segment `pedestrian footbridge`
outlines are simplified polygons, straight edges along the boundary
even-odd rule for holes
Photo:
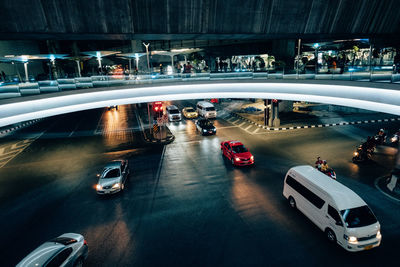
[[[50,94],[41,94],[0,100],[0,127],[24,121],[84,110],[99,108],[107,106],[172,100],[221,98],[251,98],[274,99],[302,101],[331,104],[364,109],[392,114],[400,116],[400,84],[390,83],[331,80],[288,80],[224,79],[219,80],[190,80],[177,82],[173,81],[166,82],[133,84],[119,87],[103,87],[57,92]]]

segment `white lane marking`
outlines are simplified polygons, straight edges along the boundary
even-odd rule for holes
[[[225,121],[231,122],[232,119],[235,119],[235,117],[231,117]]]
[[[236,120],[230,123],[234,124],[238,122],[239,121],[241,120],[239,119]]]
[[[253,133],[253,134],[257,133],[260,129],[261,128],[256,128],[255,132],[254,130]]]
[[[215,128],[218,130],[220,129],[233,128],[237,128],[240,126],[227,126],[223,127],[219,127]],[[184,132],[186,132],[185,130]]]
[[[246,131],[254,125],[250,125],[244,129]]]
[[[247,122],[242,122],[242,123],[237,126],[239,127],[243,126],[243,125]]]

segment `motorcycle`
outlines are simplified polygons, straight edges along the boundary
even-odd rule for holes
[[[399,143],[399,133],[397,133],[392,136],[394,137],[391,137],[390,141],[392,145],[398,145]]]
[[[364,149],[361,144],[353,154],[352,162],[354,163],[363,162],[370,160],[372,156],[372,151],[369,149]]]
[[[375,135],[374,140],[375,140],[375,144],[378,145],[382,145],[386,143],[386,135]]]

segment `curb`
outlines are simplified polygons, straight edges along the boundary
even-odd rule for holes
[[[387,197],[392,200],[398,203],[400,203],[400,199],[397,198],[385,192],[380,188],[378,184],[381,179],[384,179],[389,177],[387,176],[381,176],[383,177],[379,177],[375,179],[374,184],[375,186],[378,190],[379,191]]]
[[[22,128],[33,124],[43,119],[36,119],[34,120],[28,121],[13,127],[2,131],[1,130],[0,135],[6,134],[10,133],[14,131]]]
[[[250,123],[257,126],[257,127],[270,131],[280,131],[291,130],[300,129],[315,128],[319,128],[335,126],[350,125],[362,124],[371,123],[395,121],[400,121],[400,117],[396,118],[381,119],[373,120],[367,120],[348,122],[333,123],[327,124],[304,125],[303,126],[281,127],[270,127],[262,125],[261,125],[242,116],[234,112],[230,112],[231,115]]]
[[[140,117],[137,106],[135,104],[135,110],[136,110],[135,114],[141,130],[143,137],[143,139],[146,143],[151,144],[168,144],[174,141],[175,139],[175,137],[171,132],[167,126],[166,127],[171,134],[171,136],[165,140],[164,141],[156,139],[149,138],[147,135],[146,130],[143,126],[143,123],[141,118]]]

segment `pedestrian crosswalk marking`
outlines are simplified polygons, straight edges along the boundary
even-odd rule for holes
[[[244,129],[246,131],[253,126],[251,125],[248,126],[248,127]]]

